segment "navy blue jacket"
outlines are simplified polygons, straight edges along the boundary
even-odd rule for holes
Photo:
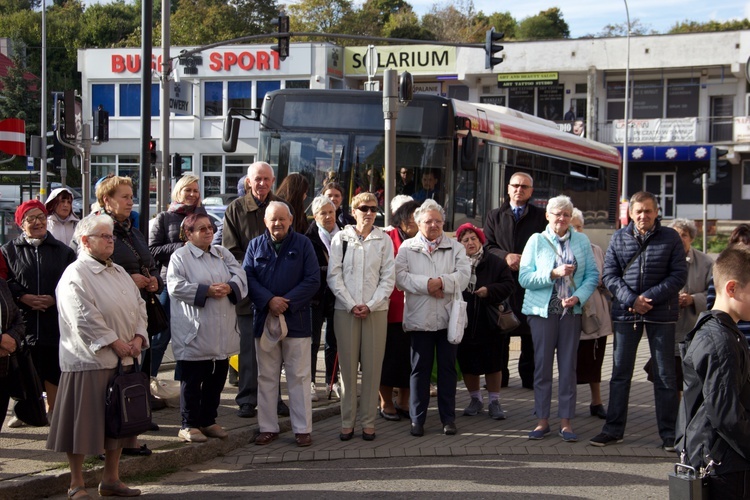
[[[255,337],[261,337],[269,309],[268,304],[273,297],[280,296],[289,299],[289,307],[284,315],[288,330],[288,337],[310,337],[312,332],[310,304],[320,287],[320,269],[314,248],[309,238],[290,229],[288,235],[283,241],[277,255],[268,230],[249,242],[242,266],[246,271],[250,298],[255,308],[253,331]]]
[[[628,263],[641,246],[635,235],[636,230],[633,222],[614,233],[606,253],[602,281],[613,295],[612,318],[614,322],[629,322],[642,321],[664,323],[677,321],[679,312],[678,295],[687,280],[687,268],[684,249],[679,234],[671,228],[663,228],[657,219],[651,234],[647,237],[648,245],[623,276],[623,272]],[[652,309],[643,316],[628,311],[633,305],[639,295],[652,299]]]

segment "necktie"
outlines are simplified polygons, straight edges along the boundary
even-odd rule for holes
[[[514,207],[513,210],[514,217],[516,222],[519,221],[520,217],[522,213],[522,208],[520,207]]]

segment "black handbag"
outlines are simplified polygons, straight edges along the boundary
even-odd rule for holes
[[[519,327],[521,323],[519,319],[515,314],[510,306],[507,300],[496,306],[489,305],[487,309],[489,317],[492,323],[497,326],[502,334],[509,334]]]
[[[10,356],[9,363],[8,383],[10,396],[15,400],[14,411],[17,417],[23,422],[30,426],[41,427],[49,424],[46,413],[46,407],[43,395],[43,385],[34,366],[30,348],[23,341],[16,351]]]
[[[145,299],[147,316],[148,321],[147,326],[147,331],[150,336],[155,335],[165,330],[169,327],[169,322],[165,311],[155,293],[148,291]]]
[[[105,400],[105,433],[107,437],[118,439],[135,436],[151,429],[151,416],[149,378],[147,374],[141,371],[137,359],[134,357],[134,370],[126,373],[119,358],[116,373],[108,385]]]

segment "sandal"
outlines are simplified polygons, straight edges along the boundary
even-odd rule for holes
[[[85,488],[85,486],[80,486],[75,488],[67,490],[67,496],[68,498],[72,498],[77,494],[83,491],[83,495],[76,498],[93,498],[88,493]]]
[[[139,456],[149,456],[152,454],[152,450],[149,449],[145,443],[138,448],[122,448],[122,455]]]
[[[98,492],[100,496],[110,496],[133,497],[141,495],[141,490],[127,487],[123,482],[120,481],[114,484],[110,484],[100,483],[98,487]]]

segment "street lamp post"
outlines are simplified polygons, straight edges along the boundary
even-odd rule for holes
[[[623,155],[622,180],[622,193],[621,195],[622,201],[627,201],[628,189],[628,159],[629,111],[629,77],[630,55],[630,37],[631,27],[627,0],[624,0],[626,10],[627,26],[626,70],[625,79],[624,124]]]

